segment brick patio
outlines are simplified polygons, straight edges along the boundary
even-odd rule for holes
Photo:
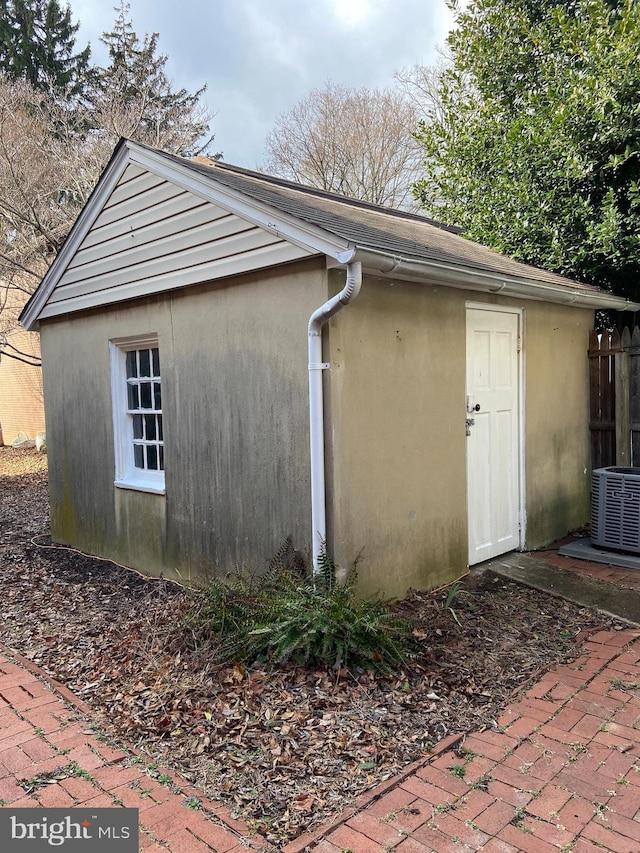
[[[370,793],[357,807],[339,821],[313,836],[299,839],[285,847],[285,852],[344,853],[453,853],[457,851],[484,851],[488,853],[604,853],[638,853],[640,849],[640,630],[600,632],[584,643],[582,656],[570,664],[551,670],[521,695],[499,716],[496,729],[468,733],[440,745],[439,753],[414,766],[384,790]]]

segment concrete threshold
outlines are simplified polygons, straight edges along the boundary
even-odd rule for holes
[[[640,592],[628,589],[622,589],[606,582],[598,581],[581,574],[554,566],[537,557],[532,557],[524,553],[513,552],[497,558],[474,568],[481,571],[490,571],[499,576],[554,595],[578,605],[594,609],[636,627],[640,627]]]

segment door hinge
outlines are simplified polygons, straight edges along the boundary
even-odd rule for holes
[[[516,341],[516,349],[518,353],[521,352],[522,344],[522,340],[520,335],[518,335]]]

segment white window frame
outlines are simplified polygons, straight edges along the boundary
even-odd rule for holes
[[[128,411],[126,361],[128,352],[135,350],[158,348],[158,334],[148,334],[139,336],[116,339],[109,341],[110,352],[111,382],[114,434],[115,466],[115,487],[160,494],[165,494],[165,472],[136,468],[134,462],[134,448],[133,419]],[[162,365],[159,371],[162,375]]]

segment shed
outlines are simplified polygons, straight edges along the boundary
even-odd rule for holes
[[[456,230],[413,214],[385,209],[223,163],[183,159],[122,139],[68,238],[21,317],[24,327],[41,331],[53,539],[146,572],[192,580],[239,566],[259,570],[289,535],[298,549],[317,555],[324,545],[340,567],[358,560],[361,590],[402,597],[409,588],[431,588],[459,577],[472,565],[509,551],[540,547],[588,520],[590,487],[587,341],[596,309],[631,307],[624,299],[521,263],[464,239]]]

